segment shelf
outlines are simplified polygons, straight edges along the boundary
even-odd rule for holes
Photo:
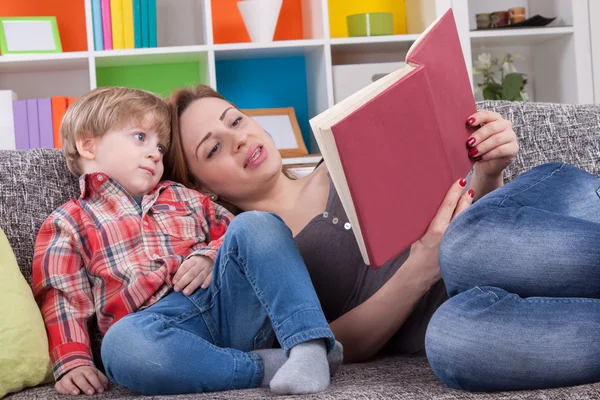
[[[163,47],[151,48],[129,49],[98,51],[93,52],[98,67],[105,67],[152,64],[173,63],[190,62],[204,60],[209,46],[199,45],[197,46]]]
[[[521,46],[534,45],[561,37],[572,35],[574,31],[574,27],[548,27],[546,28],[505,28],[496,30],[490,29],[491,30],[471,31],[470,34],[473,47],[474,46],[487,45],[485,46],[506,45],[517,45]]]
[[[307,164],[316,164],[322,159],[322,155],[309,155],[307,156],[301,157],[283,158],[282,161],[283,165]]]
[[[406,53],[410,47],[420,35],[414,34],[408,35],[394,35],[363,37],[341,38],[330,39],[330,43],[332,48],[332,53],[358,54],[367,53]]]
[[[267,43],[246,43],[220,44],[214,45],[215,55],[215,60],[225,60],[259,58],[302,56],[313,50],[324,46],[325,41],[318,39],[311,39],[307,40],[297,40],[275,41]]]
[[[88,68],[89,52],[66,52],[62,53],[40,54],[29,54],[7,55],[0,56],[0,73],[21,72],[35,72],[44,71],[67,70]]]

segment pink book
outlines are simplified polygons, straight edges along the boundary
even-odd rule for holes
[[[111,15],[110,4],[110,0],[102,0],[101,4],[102,16],[103,35],[104,43],[104,50],[113,50],[112,34]]]
[[[391,73],[350,96],[310,121],[316,139],[351,225],[365,263],[374,268],[380,267],[397,256],[423,236],[452,184],[468,175],[473,163],[468,156],[466,142],[474,128],[467,126],[467,119],[477,110],[452,10],[449,10],[426,30],[413,45],[406,55],[406,67]]]
[[[29,138],[27,107],[26,100],[13,100],[13,110],[15,133],[15,142],[17,151],[18,150],[30,149]]]

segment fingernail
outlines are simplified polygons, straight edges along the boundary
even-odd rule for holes
[[[461,179],[459,183],[459,184],[461,187],[465,187],[467,182],[466,183],[466,179]]]
[[[473,157],[478,154],[478,149],[476,148],[474,148],[470,150],[468,154],[469,154],[470,157]]]
[[[470,118],[469,118],[467,122],[469,123],[467,124],[473,125],[475,123],[475,119],[476,118],[472,117]]]
[[[467,142],[468,146],[472,147],[475,144],[476,140],[474,137],[470,137],[472,138],[469,138]]]
[[[74,395],[78,395],[79,392],[77,390],[73,390],[72,393]]]
[[[94,393],[93,390],[91,390],[91,389],[86,392],[90,395],[92,395]]]
[[[474,194],[474,190],[470,189],[468,192],[468,195],[472,198],[474,198],[475,192]]]

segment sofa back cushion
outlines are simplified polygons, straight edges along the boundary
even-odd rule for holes
[[[31,280],[31,266],[36,235],[44,219],[56,208],[65,202],[79,195],[78,181],[68,171],[61,151],[54,149],[19,151],[0,151],[0,227],[4,230],[13,249],[22,273],[30,284]],[[478,108],[497,112],[512,121],[520,143],[520,151],[517,158],[506,171],[506,181],[511,180],[522,172],[543,163],[553,161],[564,161],[600,176],[600,105],[567,105],[536,103],[521,103],[501,101],[478,102]]]

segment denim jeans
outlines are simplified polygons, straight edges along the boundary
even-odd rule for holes
[[[426,351],[429,362],[437,376],[450,387],[472,391],[492,391],[559,387],[600,381],[600,179],[567,164],[549,163],[535,168],[484,197],[455,219],[448,228],[440,249],[440,266],[450,299],[437,310],[429,324],[426,335]]]
[[[192,295],[186,296],[181,292],[172,292],[152,306],[122,318],[109,329],[102,342],[102,360],[109,379],[115,383],[141,393],[150,395],[190,393],[259,387],[263,377],[263,361],[253,350],[273,346],[275,335],[285,352],[289,352],[296,344],[319,338],[326,339],[329,350],[334,347],[334,337],[324,316],[306,268],[289,229],[280,218],[272,214],[257,212],[242,213],[233,219],[214,264],[213,280],[209,288],[196,290]]]

